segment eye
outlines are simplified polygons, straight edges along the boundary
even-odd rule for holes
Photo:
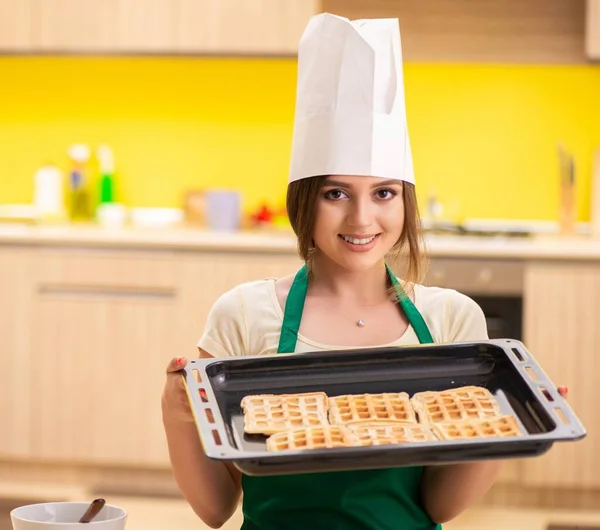
[[[334,189],[327,191],[324,195],[325,199],[337,201],[347,197],[347,195],[342,190],[338,189]]]
[[[376,195],[378,199],[385,200],[389,200],[396,196],[397,192],[391,189],[387,188],[383,188],[376,191]]]

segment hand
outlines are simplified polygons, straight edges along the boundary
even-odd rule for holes
[[[566,399],[567,397],[568,392],[568,388],[566,387],[558,387],[557,389],[559,393],[562,397]]]
[[[186,358],[182,357],[180,358],[173,358],[169,363],[166,370],[167,376],[163,391],[161,402],[164,422],[177,423],[183,422],[188,423],[194,421],[188,397],[182,378],[181,370],[188,364]]]

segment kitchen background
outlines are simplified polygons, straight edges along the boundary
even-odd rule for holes
[[[34,195],[34,174],[42,164],[52,163],[68,174],[67,148],[74,143],[88,144],[93,154],[101,143],[113,149],[115,199],[130,207],[182,207],[186,191],[218,186],[240,191],[245,212],[254,212],[265,202],[275,209],[283,207],[292,131],[296,66],[292,51],[306,19],[317,3],[307,2],[254,19],[255,34],[248,34],[247,42],[285,23],[289,30],[286,35],[249,46],[242,36],[221,35],[223,52],[214,44],[175,39],[182,33],[180,17],[201,18],[201,11],[188,13],[193,3],[180,1],[166,7],[135,11],[136,1],[116,14],[95,2],[87,13],[79,12],[75,2],[48,2],[56,7],[29,11],[3,0],[6,30],[0,45],[6,52],[0,59],[2,111],[0,115],[0,203],[30,203]],[[490,4],[441,0],[421,6],[415,1],[328,1],[321,8],[351,16],[401,16],[404,43],[406,100],[421,205],[433,194],[454,220],[469,218],[556,220],[559,209],[560,173],[558,143],[574,157],[576,176],[576,218],[584,222],[590,219],[590,194],[594,147],[600,146],[600,71],[585,43],[595,37],[594,26],[586,33],[585,0],[508,2],[499,8]],[[89,30],[93,18],[119,17],[107,28]],[[95,186],[97,158],[93,155],[88,166],[93,195],[98,195]],[[247,17],[282,2],[257,2]],[[129,41],[112,35],[115,26],[128,31]],[[125,22],[139,16],[134,34]],[[230,16],[230,25],[243,23],[240,16]],[[145,29],[150,32],[146,40],[138,34]],[[19,5],[37,5],[30,0]]]
[[[203,528],[179,496],[169,470],[158,404],[166,362],[174,355],[193,355],[209,309],[221,292],[241,281],[293,273],[299,264],[284,210],[293,121],[298,40],[311,14],[326,11],[350,17],[399,17],[402,31],[407,109],[420,206],[426,221],[430,266],[427,283],[454,288],[472,296],[485,309],[491,336],[521,339],[555,383],[570,387],[569,402],[588,429],[586,440],[554,448],[544,457],[509,462],[500,480],[482,501],[446,527],[450,530],[499,529],[556,530],[600,526],[600,466],[596,368],[600,336],[600,317],[594,303],[600,296],[600,0],[137,0],[0,0],[0,360],[4,369],[0,372],[0,530],[7,526],[9,508],[37,500],[86,499],[101,495],[130,511],[130,529]],[[239,528],[239,511],[225,528]]]

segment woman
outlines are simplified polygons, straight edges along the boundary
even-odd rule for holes
[[[485,317],[475,302],[454,290],[421,286],[423,256],[419,242],[419,217],[403,105],[385,106],[392,87],[399,99],[403,99],[400,69],[376,80],[381,88],[357,104],[356,93],[364,99],[364,81],[373,82],[373,60],[388,64],[399,64],[399,40],[397,21],[360,21],[360,26],[330,14],[312,18],[300,45],[298,92],[292,164],[287,200],[289,219],[298,239],[299,253],[306,263],[294,276],[245,283],[223,294],[212,308],[199,347],[201,357],[271,354],[375,346],[403,346],[421,343],[487,340]],[[161,404],[174,476],[187,501],[206,524],[217,529],[233,515],[243,491],[244,530],[309,529],[432,530],[457,516],[490,489],[502,466],[496,461],[437,466],[268,477],[244,477],[231,465],[208,460],[203,453],[178,370],[185,366],[185,359],[173,359],[167,369],[168,374]],[[354,121],[369,125],[371,148],[361,150],[365,130],[339,125]],[[406,266],[400,282],[386,263],[401,255]],[[315,112],[315,97],[328,112]],[[326,34],[328,55],[319,44]],[[361,52],[364,43],[376,55]],[[381,125],[381,108],[389,121]]]

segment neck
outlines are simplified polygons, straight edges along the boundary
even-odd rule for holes
[[[309,291],[312,296],[327,297],[335,297],[350,303],[362,305],[375,305],[389,300],[387,271],[383,260],[370,269],[359,271],[348,271],[317,252],[311,265],[312,276],[309,287]]]

